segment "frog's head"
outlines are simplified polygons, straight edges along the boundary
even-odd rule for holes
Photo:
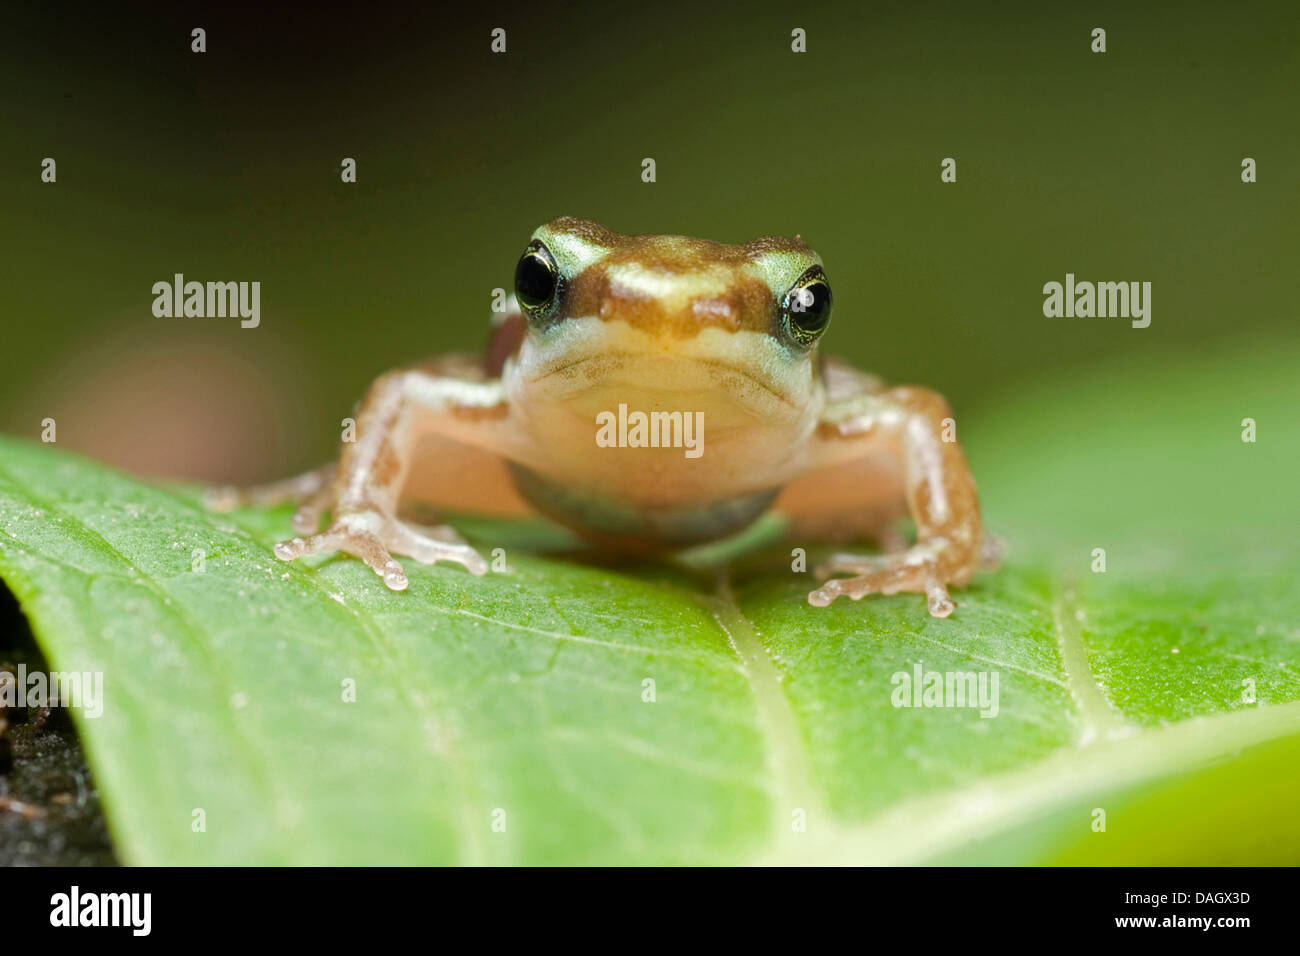
[[[620,401],[654,401],[679,392],[679,407],[692,401],[748,417],[802,419],[817,385],[815,351],[831,315],[831,292],[818,255],[799,238],[763,237],[737,246],[672,235],[623,236],[590,221],[564,216],[537,229],[519,261],[515,278],[516,296],[529,326],[517,359],[518,381],[536,394],[573,401],[587,394],[596,407]]]

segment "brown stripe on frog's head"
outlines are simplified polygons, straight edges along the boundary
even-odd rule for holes
[[[516,295],[534,333],[546,334],[569,319],[596,319],[606,323],[623,322],[657,338],[688,339],[708,329],[760,333],[779,339],[798,351],[810,349],[821,328],[811,338],[789,320],[792,307],[801,320],[821,306],[829,317],[829,285],[822,302],[803,290],[812,280],[825,285],[820,258],[800,238],[764,237],[737,245],[673,235],[622,235],[588,220],[562,216],[536,230],[516,270]]]

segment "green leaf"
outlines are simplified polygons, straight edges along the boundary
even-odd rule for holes
[[[104,673],[103,716],[76,714],[121,858],[130,863],[630,863],[841,862],[1151,863],[1294,862],[1300,857],[1300,643],[1293,371],[1300,354],[1275,348],[1152,370],[1135,361],[993,399],[963,427],[992,526],[1012,542],[1009,565],[960,592],[954,617],[932,620],[915,594],[808,607],[809,575],[791,572],[790,543],[754,545],[727,568],[715,549],[674,565],[598,566],[570,553],[570,539],[539,524],[464,523],[477,545],[505,550],[509,571],[475,579],[456,566],[412,566],[410,591],[396,595],[350,558],[281,564],[268,546],[289,531],[287,510],[207,514],[191,489],[164,490],[47,446],[0,439],[0,567],[55,670]],[[895,674],[923,671],[997,673],[997,716],[966,708],[895,707]],[[1241,441],[1242,418],[1257,420],[1258,442]],[[1106,549],[1106,573],[1093,573],[1094,548]]]

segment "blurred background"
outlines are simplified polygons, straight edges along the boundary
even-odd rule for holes
[[[1294,3],[953,7],[921,3],[745,4],[734,9],[612,0],[598,4],[467,5],[449,20],[429,5],[391,13],[370,5],[10,4],[3,14],[0,87],[3,91],[4,281],[0,286],[0,430],[38,439],[42,418],[56,418],[59,444],[147,475],[246,481],[282,475],[333,456],[339,423],[375,376],[399,363],[484,343],[492,288],[510,285],[515,261],[534,226],[562,213],[590,217],[622,232],[678,232],[726,241],[800,232],[824,257],[838,303],[826,347],[892,379],[942,390],[969,421],[1026,381],[1074,374],[1112,356],[1160,364],[1252,343],[1297,342],[1295,307],[1300,199],[1300,18]],[[1070,272],[1082,279],[1151,281],[1152,326],[1138,331],[1121,319],[1045,319],[1041,286]],[[261,326],[242,330],[237,319],[155,318],[151,286],[179,272],[196,281],[261,281]],[[488,51],[493,27],[507,29],[507,53]],[[1242,158],[1258,161],[1258,183],[1241,183]],[[357,160],[357,183],[339,181],[343,157]],[[57,184],[41,183],[42,158],[57,160]],[[1092,28],[1107,30],[1107,53],[1090,52]],[[944,157],[957,160],[957,182],[939,182]],[[190,52],[192,28],[206,29],[206,53]],[[793,28],[807,30],[807,53],[791,53]],[[642,158],[656,159],[657,183],[641,182]]]

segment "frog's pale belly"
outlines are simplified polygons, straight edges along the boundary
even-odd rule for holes
[[[775,488],[710,502],[650,507],[632,504],[548,478],[524,466],[511,463],[509,469],[518,491],[533,507],[604,548],[631,551],[671,550],[718,539],[741,530],[758,518],[772,503],[780,490]]]

